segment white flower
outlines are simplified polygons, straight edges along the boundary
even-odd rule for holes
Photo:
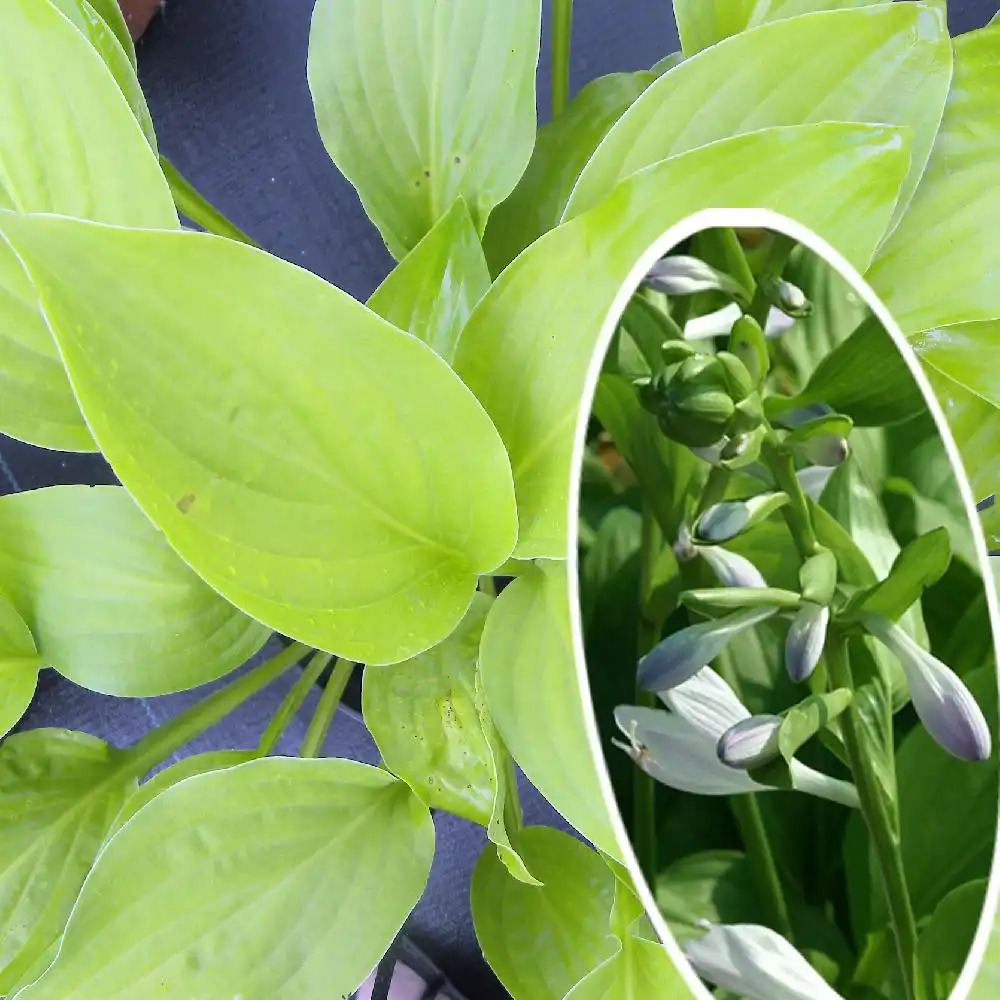
[[[681,255],[663,257],[651,268],[646,277],[646,283],[668,296],[684,296],[711,291],[721,291],[740,302],[747,302],[747,294],[739,282],[696,257]]]
[[[748,1000],[844,1000],[790,943],[778,933],[766,927],[748,924],[716,925],[707,924],[708,930],[704,936],[684,945],[685,956],[700,977]]]
[[[785,661],[789,675],[794,682],[802,682],[812,674],[822,655],[826,637],[830,614],[828,607],[806,601],[791,622],[785,645]]]
[[[815,502],[819,501],[834,471],[834,467],[810,466],[797,471],[797,476],[800,485],[805,493]]]
[[[958,676],[945,664],[924,649],[899,626],[882,616],[868,613],[861,617],[867,631],[890,649],[903,667],[916,713],[932,738],[954,756],[970,761],[984,761],[991,756],[991,740],[990,729],[976,700]]]
[[[738,305],[734,303],[714,312],[688,320],[684,330],[685,340],[701,340],[729,334],[733,326],[741,317],[742,311]],[[769,313],[764,332],[766,337],[771,338],[779,336],[786,332],[794,325],[795,321],[777,308],[772,308]]]
[[[615,721],[629,743],[615,741],[615,745],[626,751],[641,768],[659,782],[681,791],[707,795],[728,795],[773,790],[755,781],[745,772],[726,765],[718,758],[718,744],[724,733],[752,716],[730,687],[713,669],[706,667],[682,684],[659,695],[671,711],[621,705],[615,711]],[[814,771],[794,759],[789,766],[796,789],[851,806],[857,806],[857,795],[852,785]]]

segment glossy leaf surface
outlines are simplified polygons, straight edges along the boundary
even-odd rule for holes
[[[120,487],[65,486],[48,488],[0,497],[0,583],[32,631],[43,661],[80,685],[102,693],[134,697],[166,694],[196,686],[224,675],[247,660],[264,645],[270,630],[242,614],[201,581],[171,548]]]
[[[0,746],[0,991],[6,993],[46,953],[58,938],[105,835],[134,783],[120,768],[120,757],[107,744],[86,734],[56,729],[41,729],[13,735]]]
[[[426,810],[402,782],[375,768],[345,760],[271,758],[191,778],[160,794],[119,831],[102,852],[69,921],[56,961],[41,979],[20,993],[22,1000],[65,998],[112,1000],[154,995],[170,1000],[233,1000],[281,1000],[326,994],[346,995],[361,983],[384,953],[425,886],[434,847],[433,826]],[[294,947],[273,947],[294,926]]]
[[[432,228],[458,196],[465,198],[478,232],[482,232],[491,209],[511,192],[529,162],[535,134],[535,71],[538,55],[541,9],[540,0],[496,0],[488,4],[468,4],[450,0],[319,0],[314,11],[309,46],[308,75],[321,137],[332,159],[358,191],[366,210],[394,256],[400,259]]]
[[[0,38],[0,63],[5,67],[0,83],[0,207],[33,212],[54,212],[113,223],[168,228],[178,225],[173,203],[155,157],[121,91],[92,43],[47,0],[11,0],[4,8],[4,29]],[[79,413],[52,339],[38,310],[35,292],[15,254],[0,236],[0,310],[5,318],[0,333],[0,431],[44,447],[78,451],[94,450],[94,443]],[[37,72],[40,65],[59,66],[59,72]],[[96,15],[92,27],[95,36],[103,33]]]
[[[0,738],[6,735],[21,718],[29,706],[36,688],[38,673],[41,663],[32,634],[15,607],[0,591]]]
[[[584,706],[573,653],[565,566],[556,563],[529,569],[506,588],[495,603],[487,619],[480,653],[480,666],[487,703],[506,746],[532,783],[578,831],[607,853],[617,857],[618,849],[587,735]]]
[[[996,96],[1000,87],[1000,26],[994,26],[956,38],[954,77],[943,121],[927,170],[907,214],[881,250],[867,277],[905,333],[912,335],[941,326],[1000,317],[1000,270],[997,266],[994,235],[1000,226],[1000,120],[996,113]]]
[[[873,5],[865,9],[827,12],[781,21],[740,35],[680,65],[651,85],[606,135],[582,173],[566,209],[569,218],[605,198],[621,179],[665,158],[720,139],[764,128],[832,121],[885,123],[909,127],[912,139],[910,171],[899,195],[904,206],[909,200],[926,163],[940,122],[951,78],[951,44],[942,7],[934,2]]]
[[[464,201],[457,199],[450,209],[389,275],[369,300],[369,307],[398,328],[408,331],[429,345],[445,360],[451,362],[459,336],[473,309],[490,285],[490,278],[480,241]]]
[[[476,933],[486,959],[510,994],[518,1000],[561,1000],[574,985],[615,951],[610,931],[610,917],[614,899],[614,875],[600,855],[565,833],[546,827],[530,827],[522,831],[519,841],[525,860],[544,885],[536,888],[514,880],[491,851],[483,852],[472,877],[471,900]]]
[[[573,99],[561,115],[539,129],[531,159],[520,181],[508,198],[495,209],[486,228],[484,245],[491,272],[496,275],[528,245],[558,224],[580,173],[607,132],[657,75],[653,72],[608,74],[591,81]]]
[[[798,220],[826,239],[858,267],[865,268],[888,222],[908,161],[903,137],[894,128],[827,123],[796,128],[767,130],[731,139],[672,158],[626,181],[600,206],[541,238],[516,260],[491,288],[473,314],[459,342],[455,367],[489,412],[508,449],[514,471],[520,524],[517,556],[564,558],[567,547],[566,511],[576,420],[586,376],[603,324],[640,256],[671,226],[706,207],[767,207]]]
[[[235,605],[281,632],[353,660],[382,663],[407,659],[448,635],[467,609],[479,575],[502,563],[513,547],[516,530],[509,462],[494,426],[473,397],[433,350],[309,273],[239,243],[199,234],[130,231],[54,218],[5,216],[0,221],[30,260],[45,308],[90,427],[120,479],[185,560]],[[134,316],[143,315],[143,339],[134,337]],[[117,277],[126,266],[134,278],[124,286]]]

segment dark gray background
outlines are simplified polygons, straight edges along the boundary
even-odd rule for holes
[[[139,47],[141,75],[163,150],[209,199],[270,251],[310,269],[361,299],[367,298],[391,267],[391,259],[363,212],[354,191],[331,165],[316,131],[304,72],[311,2],[304,0],[172,0]],[[428,892],[406,928],[472,1000],[499,1000],[508,996],[483,963],[473,936],[467,901],[469,874],[483,843],[481,831],[451,817],[438,816],[438,854]],[[572,77],[574,91],[601,73],[645,68],[677,48],[669,0],[577,0]],[[59,725],[87,730],[118,744],[128,743],[198,695],[142,700],[111,700],[79,690],[56,677],[46,677],[26,726]],[[70,482],[113,482],[110,472],[98,456],[67,456],[46,452],[0,437],[0,493]],[[198,749],[227,745],[253,745],[284,689],[278,683],[198,743]],[[376,752],[358,716],[343,710],[327,744],[327,752],[372,761]],[[981,27],[995,11],[998,0],[950,0],[949,17],[953,34]],[[525,788],[528,822],[557,822],[545,803]],[[544,38],[539,77],[539,105],[544,119],[548,103],[548,41]],[[283,748],[294,751],[303,734],[309,705]]]

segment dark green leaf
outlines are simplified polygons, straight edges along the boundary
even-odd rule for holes
[[[987,889],[987,879],[981,879],[966,883],[951,891],[938,905],[920,936],[918,944],[918,956],[930,989],[932,1000],[948,1000],[966,961],[979,923]]]

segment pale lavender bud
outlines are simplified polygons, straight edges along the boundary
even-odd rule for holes
[[[851,451],[848,442],[843,436],[831,434],[810,438],[795,446],[795,451],[801,455],[813,465],[828,468],[835,468],[844,462]]]
[[[949,667],[923,648],[898,625],[879,615],[867,613],[861,617],[867,631],[890,649],[902,666],[906,676],[914,708],[921,721],[933,739],[954,756],[969,761],[983,761],[989,758],[992,750],[989,726],[977,702],[963,682]]]
[[[739,611],[726,616],[692,625],[669,636],[654,647],[639,663],[638,682],[645,690],[660,692],[673,688],[687,681],[722,652],[734,636],[774,615],[778,609],[773,606],[762,606]]]
[[[694,531],[695,538],[717,543],[729,540],[767,518],[772,513],[788,502],[788,495],[782,492],[773,492],[760,494],[745,500],[724,501],[713,505],[703,512],[696,523]]]
[[[791,622],[785,645],[785,662],[790,678],[796,682],[802,682],[810,677],[821,658],[826,638],[830,615],[829,607],[808,602],[803,604]]]
[[[740,302],[746,302],[747,296],[741,285],[730,276],[718,270],[696,257],[681,255],[663,257],[650,269],[645,280],[648,285],[669,296],[685,296],[710,291],[721,291]]]
[[[819,501],[834,471],[834,467],[810,466],[797,471],[797,478],[799,483],[806,495],[816,502]]]
[[[746,770],[766,764],[779,756],[779,736],[782,720],[780,716],[772,715],[760,715],[743,720],[730,728],[721,737],[717,745],[717,753],[720,761],[730,767],[741,770]]]
[[[768,584],[756,566],[748,559],[721,546],[701,546],[695,547],[695,552],[705,560],[723,586],[734,588],[766,588]]]

